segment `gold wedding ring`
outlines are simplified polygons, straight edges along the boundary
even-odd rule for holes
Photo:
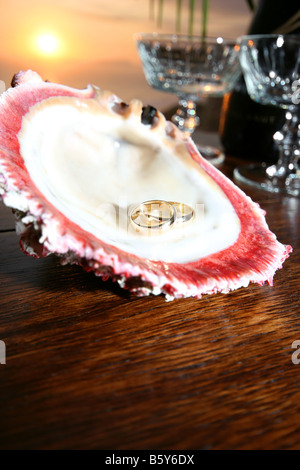
[[[172,204],[176,211],[176,223],[184,223],[190,221],[194,216],[194,211],[189,205],[182,203],[174,202],[170,202],[170,204]]]
[[[138,227],[142,229],[149,229],[162,230],[168,227],[175,225],[179,226],[191,220],[194,216],[194,210],[189,205],[182,203],[165,201],[163,200],[149,200],[138,205],[130,212],[130,220]]]
[[[172,204],[166,201],[158,200],[150,200],[140,204],[134,208],[131,212],[130,217],[132,221],[139,227],[149,229],[162,229],[173,224],[175,221],[175,209]]]

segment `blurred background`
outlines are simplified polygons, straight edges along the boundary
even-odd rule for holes
[[[137,97],[147,104],[151,104],[163,111],[177,102],[177,97],[153,90],[146,83],[137,51],[134,38],[135,33],[143,31],[148,32],[154,31],[176,33],[176,0],[167,0],[163,1],[163,22],[158,26],[157,17],[158,1],[140,0],[64,0],[0,0],[1,71],[0,78],[7,88],[10,84],[12,76],[16,71],[31,69],[37,71],[44,79],[84,89],[88,83],[92,83],[104,89],[108,89],[119,95],[125,102]],[[235,37],[246,32],[252,15],[245,0],[210,0],[207,35],[211,36],[218,35]],[[182,11],[181,32],[187,32],[189,0],[182,0]],[[201,13],[201,0],[196,1],[194,33],[200,33]]]

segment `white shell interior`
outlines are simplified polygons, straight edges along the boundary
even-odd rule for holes
[[[106,243],[143,258],[168,262],[184,263],[193,261],[231,246],[237,240],[240,230],[240,222],[229,200],[217,185],[188,154],[185,145],[140,122],[140,115],[131,112],[126,119],[100,105],[96,99],[84,100],[66,97],[47,99],[34,106],[24,118],[19,136],[20,150],[32,180],[48,201],[71,220]],[[187,204],[195,209],[196,217],[190,222],[161,231],[149,230],[137,232],[130,220],[129,213],[133,206],[152,199],[180,202]]]

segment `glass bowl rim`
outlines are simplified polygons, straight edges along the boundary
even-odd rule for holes
[[[300,42],[300,35],[298,34],[285,34],[277,33],[279,34],[273,33],[269,33],[267,34],[253,34],[241,35],[237,37],[237,43],[240,44],[243,42],[251,40],[258,40],[263,39],[276,40],[279,38],[290,39],[295,40]]]
[[[214,44],[218,43],[218,39],[220,40],[219,44],[229,45],[233,45],[237,44],[237,38],[230,37],[226,37],[221,35],[211,36],[192,35],[187,34],[183,33],[168,33],[146,32],[142,32],[134,34],[135,39],[139,42],[158,39],[157,40],[171,41],[175,43],[179,42],[194,43],[205,42],[209,44]]]

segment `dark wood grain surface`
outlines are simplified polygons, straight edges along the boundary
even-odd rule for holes
[[[56,258],[34,259],[20,253],[11,210],[0,204],[0,339],[6,344],[6,364],[0,364],[0,449],[300,449],[300,364],[292,363],[293,341],[300,341],[299,263],[299,236],[300,208],[299,199],[269,194],[243,187],[247,193],[267,211],[267,222],[282,243],[292,245],[294,250],[282,269],[276,273],[273,287],[252,285],[227,294],[207,295],[200,300],[186,299],[167,302],[161,297],[135,298],[108,281],[104,282],[74,266],[61,266]],[[233,167],[241,161],[228,157],[220,168],[231,178]],[[214,142],[218,134],[205,135]]]

